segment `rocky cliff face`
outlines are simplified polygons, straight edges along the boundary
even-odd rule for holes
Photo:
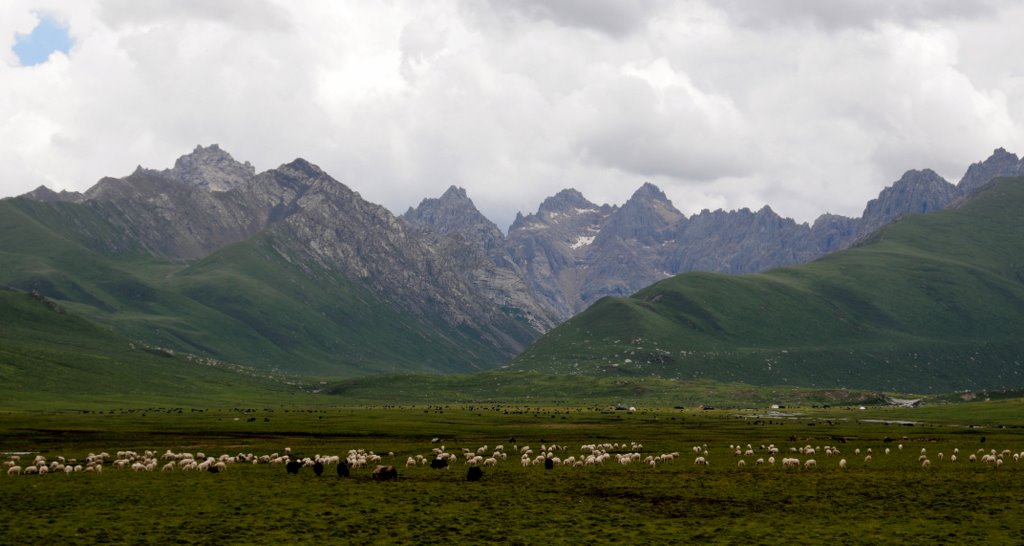
[[[972,164],[961,179],[957,187],[965,196],[973,193],[996,178],[1018,176],[1024,175],[1024,159],[1020,159],[1014,154],[1008,152],[1002,148],[997,148],[992,155],[984,161]]]
[[[453,186],[437,199],[424,199],[418,207],[409,209],[401,218],[413,228],[418,230],[444,262],[461,274],[463,281],[476,288],[489,304],[497,309],[503,309],[522,319],[538,331],[545,332],[558,323],[557,319],[533,294],[524,280],[524,274],[512,258],[501,230],[479,212],[464,190]]]
[[[884,189],[876,199],[869,201],[862,215],[858,228],[859,235],[867,235],[905,214],[922,214],[942,209],[961,195],[960,190],[930,169],[908,171],[893,185]]]
[[[512,259],[522,270],[528,287],[555,315],[560,321],[577,312],[579,305],[579,295],[588,289],[586,266],[598,233],[617,208],[608,206],[598,206],[588,201],[575,189],[566,189],[542,202],[536,213],[525,216],[519,214],[508,232],[508,246]]]
[[[255,175],[254,167],[248,162],[240,163],[236,161],[226,152],[220,149],[217,144],[213,144],[208,147],[197,146],[192,153],[181,157],[177,159],[173,168],[164,170],[163,174],[169,177],[210,191],[217,192],[227,191],[236,188],[250,179]]]

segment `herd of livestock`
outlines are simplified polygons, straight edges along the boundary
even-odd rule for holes
[[[367,468],[372,479],[398,479],[398,468],[428,466],[434,469],[450,469],[459,465],[468,468],[467,480],[480,480],[483,468],[514,464],[527,468],[537,466],[546,469],[600,467],[607,465],[640,465],[651,468],[682,460],[683,456],[679,451],[658,454],[645,452],[642,444],[636,442],[583,444],[576,451],[562,445],[540,445],[537,449],[519,445],[452,449],[441,444],[421,453],[398,456],[393,452],[382,454],[362,449],[351,449],[344,455],[327,455],[297,456],[288,447],[277,453],[258,455],[252,453],[222,454],[216,457],[200,452],[116,451],[113,456],[109,452],[91,453],[82,457],[46,456],[42,454],[20,453],[5,454],[4,464],[7,476],[88,473],[98,474],[107,471],[162,472],[190,471],[218,473],[239,465],[282,465],[291,475],[307,468],[320,477],[328,467],[334,467],[338,475],[346,477],[356,470]],[[870,467],[880,459],[916,457],[916,465],[925,470],[940,465],[977,465],[999,468],[1008,463],[1018,463],[1024,456],[1024,452],[983,448],[962,451],[954,447],[948,453],[927,447],[905,449],[903,444],[850,449],[829,445],[806,445],[781,448],[772,445],[730,444],[727,449],[710,450],[706,443],[689,448],[695,468],[712,466],[712,452],[716,453],[715,466],[724,465],[739,468],[755,467],[806,470],[825,468],[844,470],[855,466]]]

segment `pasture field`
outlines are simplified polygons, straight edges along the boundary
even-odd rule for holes
[[[1024,543],[1024,518],[1019,517],[1024,491],[1024,463],[1013,459],[1024,450],[1024,417],[1019,399],[917,408],[820,408],[765,410],[640,409],[636,412],[614,411],[604,406],[429,405],[381,407],[152,408],[148,409],[0,413],[0,460],[19,451],[21,467],[37,456],[85,459],[91,453],[126,451],[222,454],[283,454],[287,446],[296,458],[371,450],[399,469],[398,482],[370,480],[372,464],[340,479],[333,464],[318,478],[309,467],[289,476],[282,465],[231,463],[220,473],[172,471],[136,472],[106,462],[101,473],[0,474],[0,544],[133,544],[402,543],[431,544],[643,543],[846,544]],[[596,466],[522,466],[519,450],[528,445],[537,457],[542,446],[565,446],[553,454],[562,459],[584,455],[584,444],[610,444],[611,460]],[[484,447],[486,457],[502,444],[508,458],[485,468],[481,482],[467,482],[462,450]],[[442,447],[460,458],[450,469],[405,466],[408,458]],[[816,460],[816,468],[782,468],[782,457]],[[775,466],[754,464],[773,443],[780,451]],[[1002,466],[967,460],[994,451],[1003,455]],[[649,467],[642,458],[675,452],[680,457]],[[628,452],[640,452],[640,460],[623,466],[615,458]],[[732,446],[749,444],[754,454],[735,456]],[[706,443],[708,467],[693,464]],[[818,449],[814,454],[790,453],[806,445]],[[840,454],[826,455],[826,445],[839,448]],[[930,468],[918,461],[924,449]],[[957,448],[959,461],[949,461]]]

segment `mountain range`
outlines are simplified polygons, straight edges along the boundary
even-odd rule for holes
[[[882,228],[852,247],[810,263],[752,275],[686,273],[656,283],[628,297],[606,297],[545,335],[512,362],[508,370],[573,376],[648,377],[685,381],[696,379],[762,385],[789,385],[826,389],[856,388],[925,393],[1020,387],[1024,384],[1024,228],[1019,215],[1024,203],[1024,177],[996,179],[955,205],[931,214],[904,217]]]
[[[627,296],[652,283],[683,272],[700,271],[739,274],[760,272],[782,266],[805,263],[845,248],[901,216],[937,211],[972,194],[996,177],[1024,175],[1024,160],[1000,148],[984,161],[971,165],[956,186],[929,169],[909,171],[867,204],[860,218],[823,214],[811,226],[781,217],[767,205],[756,212],[748,209],[704,211],[689,217],[677,210],[663,192],[653,184],[645,183],[621,206],[595,205],[574,189],[566,189],[543,201],[535,213],[517,216],[506,236],[475,209],[463,190],[453,187],[437,199],[428,199],[402,216],[406,220],[448,238],[457,235],[483,251],[496,269],[522,279],[539,304],[559,321],[569,318],[605,296]]]
[[[705,211],[687,218],[653,184],[644,184],[622,206],[596,205],[571,188],[544,200],[535,213],[518,216],[506,235],[479,212],[465,191],[455,186],[399,216],[365,199],[302,158],[260,173],[216,146],[200,146],[163,171],[141,168],[124,178],[104,178],[84,193],[57,192],[41,187],[21,197],[0,200],[0,249],[5,261],[0,284],[22,291],[34,291],[130,338],[194,353],[268,368],[329,375],[359,375],[384,371],[467,371],[494,368],[518,354],[536,338],[603,297],[629,295],[654,282],[687,271],[750,273],[813,260],[851,245],[904,214],[930,212],[957,203],[996,177],[1021,174],[1024,162],[1002,149],[971,167],[956,186],[928,170],[909,172],[869,203],[860,219],[823,215],[810,226],[779,217],[773,210]]]

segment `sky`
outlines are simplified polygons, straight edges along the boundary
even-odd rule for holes
[[[368,199],[399,213],[453,185],[463,187],[483,213],[505,230],[518,212],[533,213],[543,199],[571,186],[596,203],[621,204],[646,181],[658,185],[681,211],[770,207],[784,216],[806,223],[826,212],[858,217],[867,201],[910,169],[931,168],[955,184],[969,164],[985,159],[997,147],[1024,154],[1024,56],[1019,54],[1024,2],[992,0],[560,0],[372,1],[294,0],[4,0],[0,12],[0,197],[18,195],[45,183],[50,189],[83,191],[105,176],[126,177],[138,165],[162,170],[198,145],[215,144],[262,172],[302,156]],[[25,55],[29,43],[43,54]]]

